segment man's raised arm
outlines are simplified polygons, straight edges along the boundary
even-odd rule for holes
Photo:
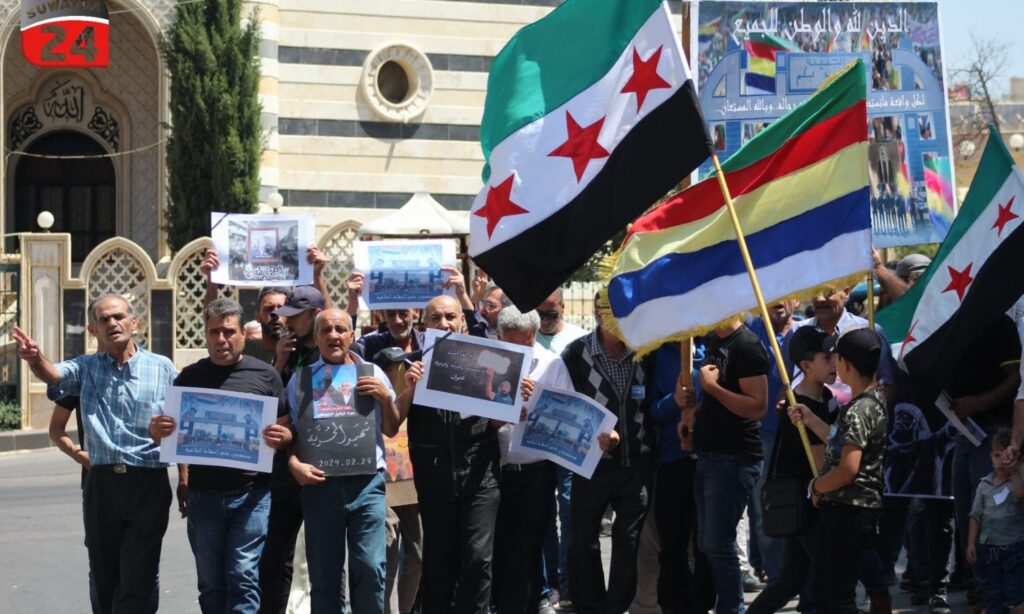
[[[18,345],[18,354],[29,366],[33,374],[48,385],[55,385],[61,382],[62,376],[50,360],[43,355],[37,342],[15,325],[12,329],[12,334]]]

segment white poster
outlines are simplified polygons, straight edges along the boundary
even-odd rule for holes
[[[526,406],[527,411],[526,420],[513,426],[510,452],[549,460],[590,480],[602,453],[597,440],[599,435],[611,432],[617,422],[617,417],[592,399],[580,393],[550,388],[537,382]]]
[[[313,284],[313,269],[306,259],[306,248],[315,241],[315,223],[312,215],[260,214],[230,214],[213,212],[211,216],[211,239],[220,259],[220,266],[212,272],[212,282],[220,284],[246,286],[280,285],[287,286]]]
[[[532,361],[532,348],[479,337],[457,334],[448,335],[435,329],[426,329],[425,341],[424,375],[417,384],[414,399],[416,404],[513,423],[518,421],[523,404],[520,392],[522,381],[529,371]]]
[[[444,285],[449,275],[442,271],[441,267],[455,267],[457,263],[455,240],[401,240],[361,241],[354,243],[353,254],[354,268],[365,275],[362,297],[368,309],[414,309],[423,308],[429,300],[445,292]]]
[[[167,390],[164,415],[174,418],[177,428],[171,435],[162,439],[160,446],[160,461],[170,463],[182,463],[228,467],[267,473],[271,473],[274,450],[263,441],[262,433],[265,428],[275,423],[280,402],[278,398],[210,389],[172,386]]]

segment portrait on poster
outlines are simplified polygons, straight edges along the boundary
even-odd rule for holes
[[[312,283],[312,266],[306,261],[306,247],[314,241],[314,222],[311,215],[260,215],[211,213],[211,239],[220,259],[220,266],[212,272],[212,281],[219,284],[249,286],[278,285],[300,285]]]
[[[428,328],[425,338],[425,348],[432,348],[424,359],[424,375],[416,385],[415,400],[417,404],[510,422],[518,421],[521,405],[520,388],[532,361],[532,348],[489,339],[458,334],[452,334],[443,339],[444,333]]]
[[[164,462],[228,467],[270,473],[274,451],[262,439],[263,430],[275,422],[280,402],[278,398],[210,389],[171,386],[167,393],[164,414],[174,419],[178,427],[172,435],[161,440],[160,459]]]
[[[361,475],[375,472],[377,465],[377,414],[374,404],[360,403],[356,388],[358,374],[356,365],[334,365],[323,363],[317,369],[301,369],[296,376],[309,379],[309,388],[299,385],[296,397],[298,419],[296,427],[297,435],[296,448],[299,459],[320,469],[328,476]],[[312,393],[307,396],[300,391],[304,388]]]
[[[362,298],[369,310],[421,308],[432,298],[446,293],[444,285],[448,277],[441,267],[455,267],[457,262],[455,240],[386,240],[382,241],[361,241],[354,244],[353,258],[355,269],[365,274]]]
[[[515,425],[512,433],[511,452],[547,459],[589,479],[602,455],[597,439],[600,434],[610,432],[617,421],[616,416],[584,395],[575,392],[552,389],[538,382],[526,405],[527,411],[526,420]]]

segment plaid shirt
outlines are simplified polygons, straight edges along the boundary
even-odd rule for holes
[[[91,463],[95,465],[124,464],[142,467],[164,467],[159,458],[159,445],[149,436],[148,429],[151,418],[162,413],[167,388],[171,386],[177,374],[172,362],[165,357],[137,348],[135,353],[120,369],[110,354],[102,353],[81,356],[55,365],[62,377],[61,383],[48,388],[47,393],[51,401],[69,395],[81,396],[80,412],[84,423],[86,441]]]
[[[600,343],[599,332],[595,330],[586,337],[587,348],[601,371],[612,385],[620,398],[628,398],[629,388],[634,370],[634,353],[628,351],[620,358],[616,359],[607,353]]]

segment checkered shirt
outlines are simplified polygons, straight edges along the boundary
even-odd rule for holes
[[[634,352],[625,352],[622,357],[616,359],[607,353],[600,343],[598,331],[594,331],[586,337],[587,348],[602,373],[613,387],[620,398],[624,399],[629,397],[629,388],[634,370]]]

